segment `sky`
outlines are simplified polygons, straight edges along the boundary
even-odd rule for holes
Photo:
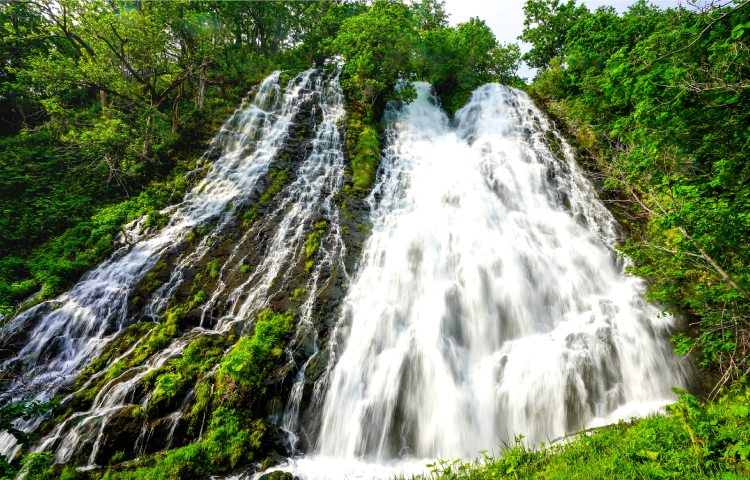
[[[452,26],[466,21],[471,17],[478,17],[484,20],[492,29],[499,42],[518,42],[517,37],[522,33],[524,17],[523,8],[525,0],[446,0],[446,9],[450,16],[449,20]],[[584,0],[578,2],[586,4],[589,9],[593,10],[604,5],[614,6],[621,13],[636,0]],[[678,6],[679,0],[652,0],[650,3],[666,8]],[[520,77],[526,77],[530,81],[536,72],[523,65],[520,72]],[[527,51],[530,47],[526,44],[521,43],[522,51]]]

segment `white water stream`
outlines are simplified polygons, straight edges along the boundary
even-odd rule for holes
[[[23,365],[22,379],[32,379],[34,385],[23,385],[26,392],[36,389],[38,399],[50,399],[127,326],[129,293],[169,249],[177,245],[198,227],[211,227],[191,254],[182,256],[172,270],[171,278],[155,292],[144,311],[159,321],[175,290],[185,281],[183,271],[197,263],[220,242],[227,226],[234,221],[231,205],[239,205],[253,193],[260,177],[268,174],[269,166],[290,137],[292,125],[301,109],[321,109],[322,120],[313,133],[311,147],[279,207],[269,215],[281,217],[264,262],[248,275],[249,279],[230,293],[231,313],[211,330],[198,327],[171,342],[168,347],[103,386],[89,411],[78,413],[58,426],[36,446],[36,451],[55,450],[55,462],[67,462],[79,451],[94,442],[88,464],[94,463],[102,433],[109,419],[129,405],[140,405],[145,409],[150,397],[136,398],[137,387],[147,373],[180,356],[185,347],[198,336],[227,331],[236,321],[246,321],[267,305],[267,293],[274,280],[287,274],[288,260],[305,247],[305,227],[314,213],[326,219],[329,230],[320,248],[320,258],[308,280],[297,335],[311,335],[311,314],[321,268],[340,265],[344,250],[337,214],[331,202],[343,184],[343,139],[338,129],[344,115],[343,98],[336,73],[331,75],[309,70],[292,79],[284,93],[279,88],[280,72],[276,72],[262,82],[251,101],[235,112],[216,137],[201,161],[208,173],[186,195],[182,203],[162,210],[170,216],[167,226],[159,231],[141,233],[144,217],[126,227],[127,236],[135,246],[121,249],[99,267],[90,272],[69,292],[53,300],[57,308],[44,314],[45,303],[30,309],[13,320],[3,333],[12,334],[27,328],[29,340],[16,357],[5,362],[5,368]],[[203,308],[205,313],[226,290],[225,275],[241,275],[242,259],[234,251],[219,273],[220,286]],[[19,447],[10,435],[4,434],[0,440],[0,453],[12,457]],[[142,453],[152,432],[144,430],[137,447]],[[167,418],[173,432],[180,414],[175,412]],[[239,243],[252,242],[250,229]],[[221,152],[213,163],[207,163],[213,152]],[[37,421],[26,428],[37,428]],[[12,385],[6,394],[13,395]]]
[[[654,316],[657,310],[643,300],[645,285],[641,279],[623,276],[624,260],[615,256],[616,223],[576,164],[573,152],[524,93],[492,83],[477,89],[451,125],[425,83],[416,83],[419,99],[399,112],[392,103],[387,113],[389,145],[373,195],[381,198],[372,211],[373,228],[359,270],[347,297],[339,334],[348,340],[330,376],[316,454],[279,467],[307,479],[387,477],[395,473],[421,472],[434,459],[475,458],[480,451],[496,448],[502,440],[522,433],[531,446],[586,428],[648,414],[675,400],[669,387],[685,385],[687,373],[667,342],[674,318]],[[558,141],[562,151],[556,157],[548,140]]]

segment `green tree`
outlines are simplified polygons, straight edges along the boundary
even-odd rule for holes
[[[371,109],[385,92],[389,92],[391,97],[409,101],[414,91],[410,89],[392,90],[400,80],[412,79],[413,50],[416,34],[408,7],[401,3],[384,0],[377,0],[366,13],[347,19],[331,44],[332,51],[342,56],[346,63],[343,69],[342,87],[351,91],[357,100],[367,109]]]
[[[413,21],[417,29],[422,30],[436,30],[448,27],[448,19],[449,15],[445,10],[445,0],[424,0],[418,1],[412,0],[411,9],[413,13]]]
[[[530,66],[534,68],[545,69],[549,67],[552,60],[561,55],[566,45],[566,39],[569,30],[581,16],[589,11],[585,5],[576,6],[576,0],[570,0],[566,3],[561,3],[561,0],[527,0],[523,8],[526,16],[524,23],[525,28],[518,39],[533,45],[532,49],[523,56],[523,60]]]
[[[35,118],[38,114],[39,106],[32,87],[28,83],[19,79],[16,72],[20,69],[28,67],[29,58],[36,55],[43,55],[47,49],[45,41],[51,37],[46,31],[48,26],[44,18],[27,3],[12,1],[1,1],[0,6],[0,74],[0,136],[18,134],[20,129],[36,126]]]
[[[365,4],[358,2],[342,1],[344,2],[310,2],[304,6],[310,7],[300,13],[299,27],[294,39],[302,43],[294,49],[294,55],[299,56],[303,61],[303,68],[324,67],[330,59],[332,53],[328,46],[337,35],[342,26],[347,19],[364,13],[367,9]]]
[[[43,403],[35,400],[20,401],[4,400],[0,402],[0,432],[6,432],[13,436],[20,444],[25,445],[37,438],[36,434],[26,432],[19,429],[16,424],[19,420],[28,421],[46,414],[60,404],[57,402],[47,402]],[[0,478],[11,477],[18,473],[17,469],[10,464],[5,456],[0,456]],[[31,472],[27,466],[32,462],[37,462],[32,465],[38,465],[40,460],[33,457],[29,456],[25,464],[27,468],[23,471]],[[40,458],[44,458],[44,466],[46,467],[49,454],[42,454]]]
[[[74,54],[64,49],[52,49],[47,56],[36,56],[21,74],[36,84],[45,86],[50,97],[42,101],[62,142],[77,149],[83,163],[89,165],[106,164],[113,178],[133,168],[128,163],[150,160],[159,123],[165,123],[162,111],[169,108],[170,98],[178,95],[180,86],[189,78],[200,77],[198,107],[202,106],[206,66],[212,61],[214,32],[194,17],[186,19],[180,14],[185,12],[179,4],[149,2],[138,8],[114,8],[108,1],[84,2],[71,0],[40,4],[40,8],[61,36],[65,37]],[[70,108],[70,88],[99,92],[101,113]],[[184,35],[191,22],[197,23],[199,35]]]
[[[452,114],[465,103],[472,91],[484,83],[496,81],[509,85],[519,84],[517,73],[521,60],[520,47],[515,44],[499,45],[492,31],[483,20],[472,18],[467,22],[460,24],[455,28],[451,27],[421,31],[420,55],[417,64],[418,76],[432,83],[446,110]]]

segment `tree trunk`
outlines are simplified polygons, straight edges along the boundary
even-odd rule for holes
[[[205,95],[206,75],[207,65],[205,65],[201,68],[200,81],[199,92],[197,104],[197,109],[200,110],[204,107]]]
[[[108,106],[108,101],[106,92],[104,90],[100,90],[99,92],[100,96],[100,100],[102,109],[102,114],[107,115],[106,111],[109,105]]]
[[[150,155],[153,143],[152,131],[152,127],[153,117],[149,116],[147,119],[146,128],[144,137],[143,154],[144,157],[149,157]]]
[[[279,49],[279,45],[281,37],[281,20],[277,19],[275,26],[274,33],[271,46],[271,54],[276,53]]]
[[[746,290],[736,283],[733,279],[724,269],[720,267],[716,261],[707,254],[687,232],[684,228],[678,226],[678,230],[689,239],[700,253],[703,258],[717,271],[724,281],[731,285],[734,289],[742,295],[748,300],[750,300],[750,294]]]
[[[184,88],[181,84],[180,90],[174,101],[173,108],[172,117],[171,122],[172,120],[172,133],[176,133],[178,128],[179,120],[178,118],[179,114],[179,102],[183,93]]]
[[[15,104],[16,108],[21,116],[22,118],[24,127],[28,127],[28,124],[26,115],[24,110],[21,104],[20,100],[16,99]]]

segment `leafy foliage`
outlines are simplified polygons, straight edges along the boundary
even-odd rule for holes
[[[750,37],[745,27],[750,19],[750,2],[740,2],[734,7],[709,4],[704,11],[677,9],[662,10],[642,0],[633,4],[622,16],[606,6],[592,13],[570,1],[563,10],[554,2],[527,2],[540,31],[561,29],[554,52],[540,39],[537,52],[547,52],[538,65],[544,67],[530,91],[570,125],[606,180],[606,188],[619,192],[626,203],[633,236],[619,248],[635,262],[627,272],[652,279],[648,300],[659,301],[666,311],[686,313],[696,320],[695,335],[680,334],[675,337],[676,353],[683,354],[695,348],[702,353],[702,363],[717,370],[723,383],[748,373],[750,298],[745,286],[750,277],[747,233],[750,229],[750,196],[747,158],[750,153],[750,92]]]
[[[457,28],[449,27],[422,31],[421,55],[418,66],[419,77],[431,82],[442,101],[443,107],[451,115],[464,104],[473,90],[485,83],[496,81],[512,86],[524,84],[517,76],[517,71],[520,66],[520,48],[515,44],[498,45],[493,33],[483,20],[472,18],[468,22],[459,24]]]
[[[353,91],[356,99],[370,110],[384,91],[391,91],[393,98],[409,101],[413,96],[413,90],[404,89],[396,91],[392,90],[398,82],[411,77],[411,65],[413,61],[413,45],[416,35],[409,8],[403,3],[378,0],[366,13],[347,19],[331,45],[332,50],[343,57],[346,63],[343,69],[344,77],[341,87]]]
[[[59,405],[58,401],[41,402],[34,399],[16,402],[7,400],[0,402],[0,432],[11,434],[20,444],[25,445],[37,439],[37,435],[19,430],[16,425],[18,420],[28,421],[45,415]],[[29,474],[42,472],[51,461],[52,455],[49,451],[27,455],[24,459],[21,471]],[[18,473],[18,469],[7,460],[4,456],[0,456],[0,478],[11,478]]]

